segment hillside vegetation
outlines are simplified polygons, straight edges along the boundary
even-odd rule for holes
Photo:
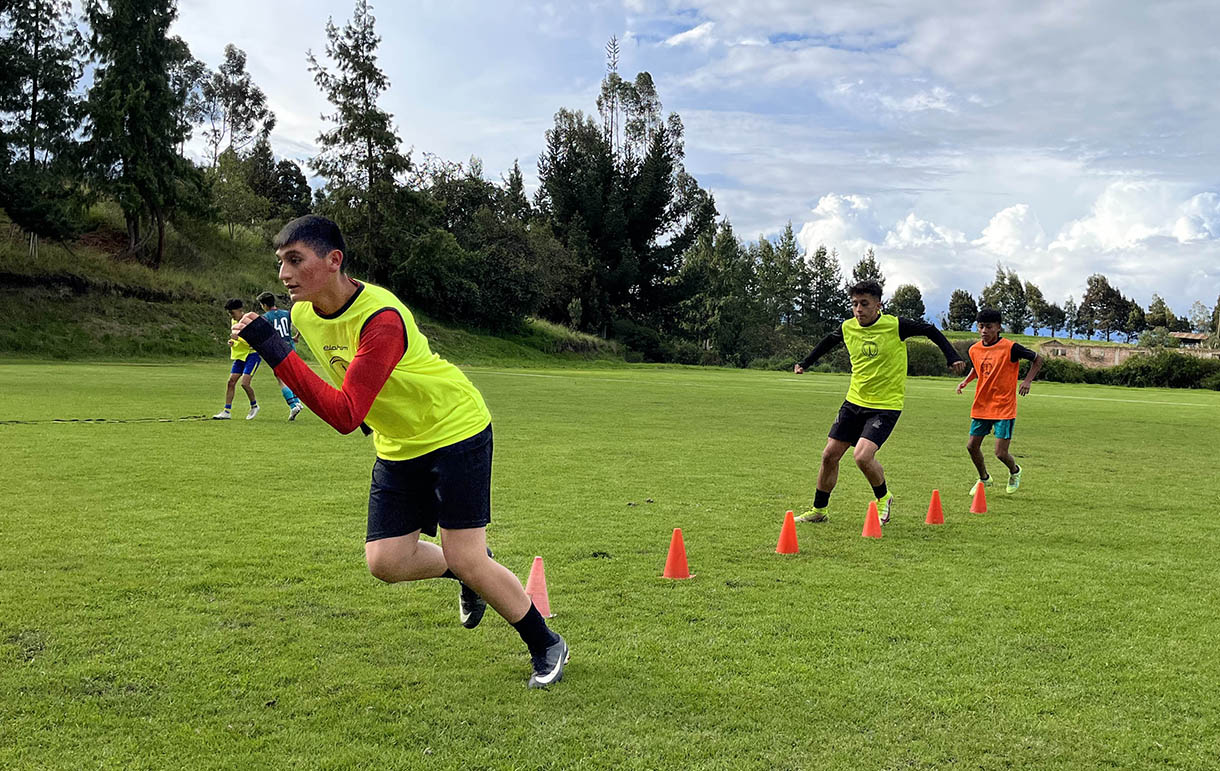
[[[114,205],[100,205],[90,211],[90,230],[71,244],[42,243],[36,257],[29,254],[24,241],[9,228],[0,243],[0,299],[8,310],[9,320],[0,330],[0,354],[21,358],[149,360],[171,358],[225,357],[227,317],[221,305],[226,298],[239,296],[251,304],[258,293],[281,289],[276,278],[269,234],[238,227],[233,239],[220,227],[183,221],[170,226],[164,263],[158,271],[142,264],[113,258],[124,246],[121,214]],[[521,330],[495,337],[473,330],[445,326],[417,313],[420,326],[436,350],[458,363],[512,365],[623,364],[623,348],[617,344],[541,320],[528,319]]]

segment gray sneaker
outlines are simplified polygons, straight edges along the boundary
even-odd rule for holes
[[[544,653],[531,659],[533,670],[528,682],[528,688],[545,688],[558,682],[562,679],[564,668],[570,659],[570,649],[562,637],[557,635],[558,641],[548,647]]]

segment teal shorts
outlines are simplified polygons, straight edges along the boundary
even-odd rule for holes
[[[996,420],[972,418],[969,432],[971,436],[987,436],[994,429],[995,435],[997,439],[1005,439],[1010,440],[1012,436],[1015,419],[1006,419]]]

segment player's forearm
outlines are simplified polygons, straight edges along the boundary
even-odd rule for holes
[[[342,434],[350,433],[360,426],[371,407],[377,391],[368,394],[368,389],[350,388],[346,377],[343,389],[336,389],[316,374],[296,353],[292,352],[273,370],[315,414]]]
[[[342,388],[336,389],[314,373],[281,337],[270,323],[260,318],[251,321],[239,335],[271,366],[275,372],[313,412],[341,433],[349,433],[361,425],[379,391],[394,366],[390,363],[369,361],[368,355],[359,366],[355,359],[350,366]]]
[[[843,341],[841,329],[825,336],[815,347],[811,353],[800,362],[801,369],[807,369],[815,364],[824,355],[832,350]]]
[[[951,366],[962,359],[960,355],[941,331],[931,324],[924,321],[899,318],[899,331],[900,339],[905,340],[915,336],[922,336],[930,340],[939,347],[946,358],[947,364]]]
[[[1027,384],[1034,380],[1042,367],[1045,360],[1041,354],[1038,354],[1032,362],[1025,379]]]

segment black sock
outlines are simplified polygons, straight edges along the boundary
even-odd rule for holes
[[[831,492],[816,489],[815,491],[814,508],[819,509],[827,508]]]
[[[460,580],[450,569],[445,569],[447,570],[438,577],[441,578],[445,578],[449,579]]]
[[[531,601],[530,608],[522,619],[511,624],[516,630],[529,649],[531,656],[539,656],[545,653],[546,648],[558,641],[558,636],[548,628],[544,619]]]
[[[884,479],[881,484],[872,488],[875,494],[875,498],[880,499],[884,498],[887,494],[887,485]]]

